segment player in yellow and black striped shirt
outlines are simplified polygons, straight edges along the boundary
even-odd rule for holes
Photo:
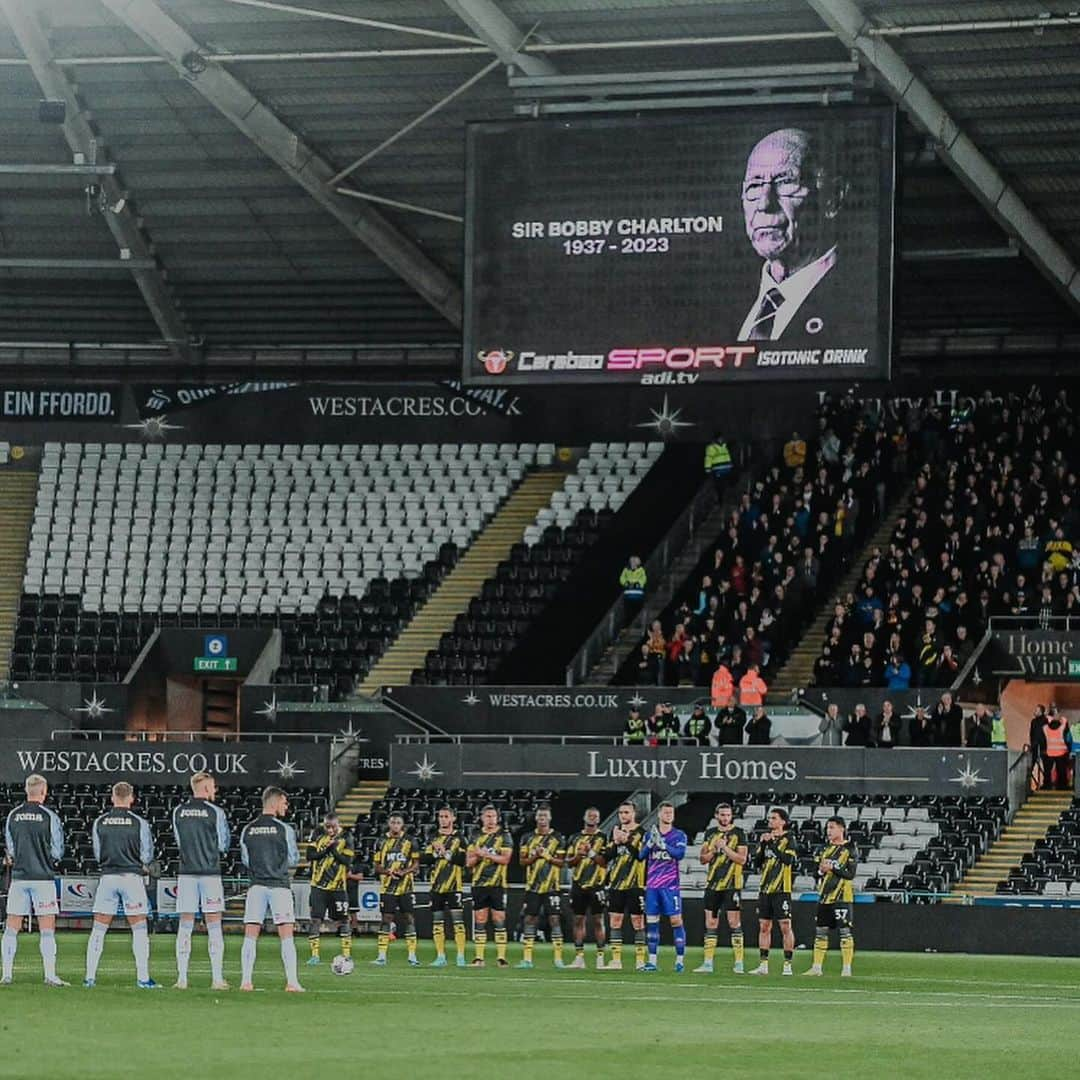
[[[606,904],[605,882],[606,874],[603,855],[608,839],[599,831],[600,813],[596,807],[590,807],[584,812],[582,829],[568,839],[566,847],[566,865],[572,868],[571,905],[574,921],[575,958],[569,967],[579,969],[586,967],[584,954],[587,917],[592,916],[594,940],[597,948],[596,965],[599,970],[604,969],[605,927],[604,913]]]
[[[308,856],[311,868],[309,943],[311,953],[307,965],[317,965],[320,961],[320,933],[323,921],[329,917],[340,937],[342,954],[347,957],[351,956],[352,933],[349,915],[349,906],[346,882],[355,854],[343,833],[338,816],[328,813],[324,818],[322,834],[308,844]]]
[[[560,879],[565,860],[565,843],[562,837],[551,828],[551,810],[547,804],[539,804],[535,814],[536,829],[522,837],[518,857],[526,873],[526,886],[524,902],[523,958],[518,967],[532,968],[536,933],[541,909],[546,908],[556,968],[563,968],[563,934],[562,929]]]
[[[734,814],[731,804],[724,802],[717,804],[715,812],[715,824],[706,831],[700,854],[700,860],[708,869],[704,898],[705,931],[704,942],[704,963],[694,971],[698,973],[712,973],[715,950],[718,942],[719,912],[724,910],[730,930],[735,974],[742,974],[744,969],[744,942],[741,924],[741,893],[743,886],[743,869],[748,860],[748,844],[745,832],[733,824]]]
[[[461,834],[456,831],[456,815],[450,807],[444,806],[438,810],[438,829],[422,852],[421,861],[430,867],[430,898],[433,924],[432,932],[437,955],[431,966],[444,968],[447,964],[445,949],[447,913],[451,918],[456,954],[456,966],[465,967],[465,954],[466,936],[463,913],[463,868],[465,864],[466,844]]]
[[[767,975],[773,920],[779,921],[784,952],[783,975],[792,975],[791,962],[795,945],[791,920],[792,916],[791,899],[793,872],[799,854],[788,830],[789,814],[782,808],[773,808],[767,816],[768,830],[762,835],[755,856],[755,863],[761,874],[758,904],[760,964],[750,974]]]
[[[645,862],[638,857],[645,839],[644,831],[637,821],[637,808],[632,802],[624,802],[617,809],[618,822],[603,856],[607,870],[607,897],[610,916],[610,956],[607,969],[622,970],[621,959],[624,917],[629,914],[635,934],[635,968],[640,971],[646,963],[647,952],[644,907]]]
[[[851,977],[854,948],[853,925],[854,888],[853,881],[857,866],[857,851],[846,835],[846,825],[843,818],[835,816],[828,819],[826,826],[827,844],[818,857],[819,901],[817,909],[813,964],[804,974],[811,976],[822,976],[822,966],[829,946],[829,930],[838,929],[842,959],[842,976]]]
[[[408,963],[412,966],[419,966],[415,920],[414,877],[419,861],[419,849],[414,840],[405,834],[403,817],[399,814],[392,814],[387,821],[388,832],[374,854],[374,865],[380,879],[382,915],[383,920],[378,939],[378,956],[373,963],[378,966],[386,966],[392,924],[397,924],[399,931],[403,929],[408,951]]]
[[[513,856],[514,844],[512,836],[500,827],[498,810],[490,803],[481,810],[481,829],[472,836],[466,851],[466,868],[471,869],[475,952],[473,967],[484,967],[489,915],[494,926],[497,967],[507,967],[506,893],[508,866]]]

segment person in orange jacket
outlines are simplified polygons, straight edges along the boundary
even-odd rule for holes
[[[724,708],[732,703],[735,692],[734,680],[731,672],[725,664],[721,662],[711,680],[711,703],[714,708]]]
[[[767,685],[761,677],[759,671],[758,664],[751,664],[739,682],[739,697],[741,706],[756,706],[763,705],[765,696],[768,690]]]

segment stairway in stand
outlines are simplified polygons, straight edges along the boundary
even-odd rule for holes
[[[27,557],[27,544],[36,501],[38,478],[37,471],[6,469],[0,470],[0,514],[3,518],[4,528],[0,532],[0,681],[9,677],[11,655]]]
[[[368,815],[374,802],[384,798],[389,788],[388,780],[361,780],[339,800],[334,809],[339,817],[344,828],[352,828],[358,817]]]
[[[527,475],[474,541],[443,581],[368,674],[359,688],[361,694],[374,694],[381,686],[408,686],[413,671],[423,665],[429,650],[438,647],[442,634],[452,630],[455,617],[466,609],[473,598],[479,595],[484,582],[495,573],[499,563],[509,558],[512,546],[522,540],[526,527],[534,522],[538,510],[549,504],[552,493],[562,487],[568,473],[557,470],[538,470]]]
[[[875,547],[885,550],[898,520],[908,508],[911,486],[903,491],[877,529],[853,559],[846,574],[820,609],[783,666],[769,683],[769,700],[774,702],[787,700],[794,690],[806,688],[809,684],[826,635],[826,627],[831,618],[835,604],[843,599],[846,594],[855,590],[861,579],[866,562]]]
[[[1022,857],[1033,851],[1035,843],[1045,838],[1048,830],[1058,822],[1062,813],[1072,805],[1072,792],[1038,791],[1031,794],[1024,805],[986,853],[979,857],[954,889],[954,893],[974,897],[994,896],[997,882],[1007,879],[1011,870],[1020,866]]]

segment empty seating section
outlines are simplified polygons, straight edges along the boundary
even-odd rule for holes
[[[331,682],[363,674],[532,465],[553,460],[552,445],[169,445],[49,443],[44,451],[12,665],[15,677],[120,679],[155,625],[217,626],[278,624],[287,633],[284,681]],[[334,657],[359,659],[359,664],[335,665]]]
[[[92,848],[91,833],[93,821],[110,806],[109,785],[75,784],[55,784],[50,787],[48,804],[60,817],[64,827],[66,850],[59,867],[60,874],[95,876],[98,871]],[[150,821],[161,877],[176,873],[178,854],[170,814],[176,804],[191,795],[188,787],[168,785],[139,785],[134,811]],[[242,827],[262,812],[259,789],[230,788],[219,792],[217,801],[228,817],[232,835],[231,848],[222,865],[223,873],[230,877],[246,877],[246,871],[240,862],[239,837]],[[329,792],[324,788],[289,790],[289,820],[296,829],[298,837],[305,838],[316,828],[329,807]],[[4,817],[25,797],[21,784],[0,785],[0,816]]]
[[[825,845],[825,822],[837,813],[848,823],[848,833],[859,849],[859,864],[854,884],[857,892],[901,892],[917,894],[948,893],[978,856],[985,852],[1004,826],[1008,810],[1005,798],[949,797],[808,795],[790,793],[767,803],[756,797],[739,796],[732,799],[737,824],[748,833],[752,854],[757,839],[767,828],[766,814],[774,805],[787,809],[800,855],[794,883],[794,893],[815,892],[816,854]],[[692,807],[679,808],[677,820],[693,838],[682,866],[682,884],[688,888],[704,887],[706,868],[698,860],[708,820],[718,798],[696,797]],[[751,869],[746,878],[744,893],[756,896],[760,879]]]
[[[1035,842],[1032,852],[1022,857],[1020,866],[1012,869],[1007,879],[997,883],[996,892],[1002,895],[1041,895],[1052,898],[1080,900],[1080,797],[1076,797],[1069,808],[1063,812],[1057,824],[1048,830],[1045,838]]]
[[[537,615],[562,587],[664,450],[662,443],[633,442],[591,445],[561,489],[551,494],[550,505],[538,511],[535,522],[526,528],[523,540],[482,586],[481,595],[470,602],[468,610],[457,617],[452,631],[443,635],[438,648],[428,652],[423,669],[415,671],[410,680],[415,684],[474,684],[497,681],[500,659],[512,652]]]

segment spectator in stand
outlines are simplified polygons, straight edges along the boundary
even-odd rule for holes
[[[868,747],[873,745],[872,724],[865,705],[860,703],[854,707],[854,711],[844,723],[843,728],[845,735],[845,747]]]
[[[911,746],[925,749],[939,744],[937,727],[933,718],[924,706],[918,705],[915,709],[915,714],[911,722]]]
[[[736,704],[730,703],[718,711],[715,721],[717,732],[717,740],[719,745],[741,745],[744,739],[744,735],[747,718],[745,711]]]
[[[683,732],[685,741],[691,745],[704,746],[710,745],[713,732],[713,722],[706,712],[703,704],[696,703],[685,723]]]
[[[678,721],[671,703],[657,703],[646,723],[649,745],[655,747],[663,744],[670,745],[678,741],[680,733]]]
[[[894,652],[885,667],[884,674],[886,685],[890,690],[906,690],[910,688],[911,676],[911,670],[902,654]]]
[[[651,650],[649,643],[643,643],[640,648],[640,653],[636,668],[636,685],[659,685],[661,681],[662,659]]]
[[[792,435],[783,448],[783,457],[785,465],[789,471],[794,472],[805,467],[807,455],[807,445],[797,431],[793,431]]]
[[[962,708],[955,702],[951,693],[947,691],[942,695],[934,709],[935,725],[938,731],[939,745],[946,747],[958,747],[962,745],[963,716]]]
[[[627,564],[620,573],[619,584],[623,591],[623,596],[628,606],[630,619],[636,613],[644,598],[647,582],[647,575],[639,556],[631,554]]]
[[[739,679],[739,700],[741,705],[755,707],[763,705],[768,688],[765,682],[761,677],[758,664],[750,662],[746,673]]]
[[[1072,735],[1062,716],[1058,714],[1055,708],[1052,704],[1043,725],[1041,758],[1043,771],[1043,789],[1070,790],[1070,769],[1072,749]]]
[[[980,703],[976,705],[974,713],[967,719],[966,746],[974,748],[990,748],[992,744],[993,726],[993,717],[985,704]]]
[[[735,692],[735,683],[731,671],[724,663],[720,661],[711,681],[711,705],[716,708],[724,708],[732,702]]]
[[[812,680],[812,684],[817,687],[828,688],[837,686],[839,677],[837,666],[833,657],[831,645],[827,644],[823,647],[821,656],[815,661]]]
[[[746,725],[747,739],[747,744],[760,746],[771,745],[771,720],[767,715],[763,705],[757,705],[754,710],[753,715]]]
[[[900,722],[894,710],[892,702],[887,699],[882,702],[882,710],[875,720],[873,730],[873,745],[882,749],[891,749],[900,744]]]
[[[829,747],[836,747],[842,745],[844,726],[844,722],[839,713],[838,705],[834,702],[827,704],[825,715],[819,720],[819,732],[821,736],[821,745]]]
[[[942,647],[938,660],[934,686],[945,687],[951,686],[958,674],[960,665],[954,653],[951,645],[945,643]]]
[[[656,670],[656,685],[663,685],[665,670],[665,662],[667,650],[667,642],[664,636],[660,620],[654,620],[651,624],[647,641],[647,646],[650,656],[654,658]]]
[[[632,706],[627,717],[623,738],[624,745],[644,745],[646,740],[646,727],[645,722],[637,706]]]

